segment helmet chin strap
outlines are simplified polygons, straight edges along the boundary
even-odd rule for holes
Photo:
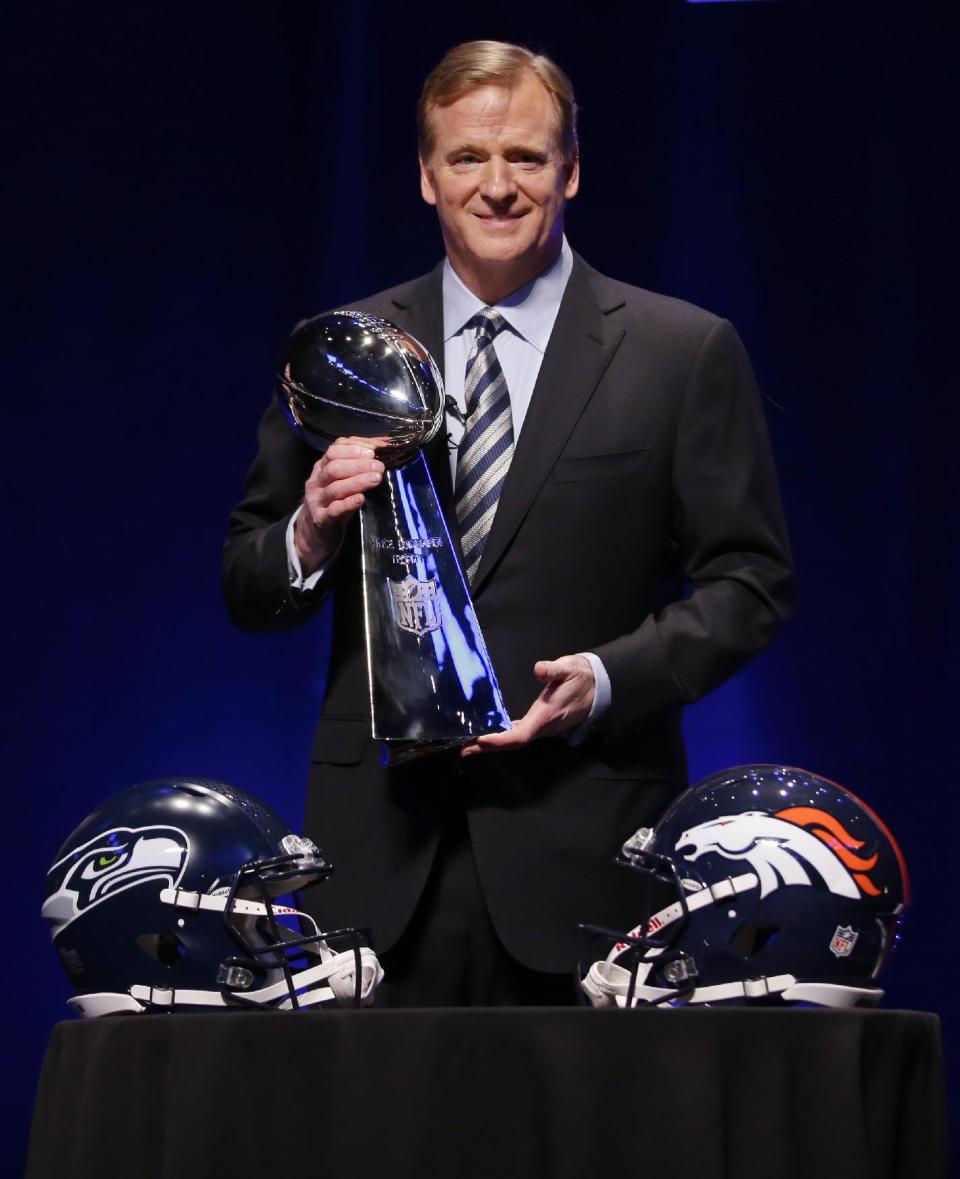
[[[314,977],[326,981],[330,993],[317,997],[311,992],[302,997],[298,994],[298,1005],[306,1006],[334,998],[341,1005],[352,1005],[356,1000],[356,955],[353,949],[335,954],[320,935],[313,917],[292,907],[271,903],[273,915],[296,916],[311,927],[317,940],[303,944],[302,951],[320,957],[323,966],[313,967],[293,975],[296,990],[313,984]],[[263,902],[234,897],[232,901],[226,895],[209,895],[177,889],[164,889],[160,895],[161,902],[188,909],[228,912],[244,918],[268,917],[270,913]],[[366,1006],[372,1002],[373,992],[382,979],[383,973],[374,951],[368,947],[359,947],[361,966],[360,1004]],[[238,997],[264,1004],[279,996],[285,1000],[276,1005],[280,1009],[293,1008],[293,1003],[285,982],[279,982],[259,991],[244,992]]]
[[[298,1007],[309,1007],[333,1001],[341,1006],[371,1006],[376,988],[383,979],[383,971],[373,949],[364,945],[335,953],[321,937],[311,916],[288,906],[271,904],[273,915],[295,916],[309,923],[318,936],[300,947],[304,953],[321,959],[316,965],[291,974],[291,986],[296,994]],[[74,996],[67,1003],[79,1016],[90,1017],[125,1012],[140,1012],[152,1009],[175,1010],[179,1007],[239,1008],[244,1007],[283,1010],[295,1009],[287,981],[283,978],[257,990],[242,990],[224,986],[223,991],[151,986],[135,984],[125,993],[107,992]],[[268,907],[262,902],[172,888],[160,892],[161,901],[183,910],[226,912],[248,920],[269,916]]]
[[[788,974],[751,979],[697,988],[681,1000],[678,989],[649,986],[644,981],[652,967],[652,963],[641,963],[637,970],[637,979],[629,1006],[658,1004],[664,1006],[680,1006],[721,1002],[733,999],[756,999],[784,993],[797,985],[796,977]],[[627,1007],[632,973],[625,968],[609,961],[593,963],[582,984],[583,990],[594,1007]],[[678,1000],[676,1004],[670,1004],[673,997]]]
[[[594,1008],[606,1008],[644,1005],[679,1006],[717,1003],[740,999],[756,999],[779,995],[784,1002],[803,1002],[834,1008],[848,1008],[858,1006],[874,1006],[882,999],[883,990],[813,982],[798,983],[795,976],[788,974],[761,977],[697,988],[687,997],[675,1003],[670,1002],[680,994],[676,989],[647,986],[644,981],[651,968],[651,964],[640,964],[629,1005],[631,972],[615,963],[601,961],[593,964],[582,982],[582,989]]]
[[[842,1007],[877,1004],[884,993],[880,990],[819,983],[798,983],[794,975],[786,974],[748,979],[697,988],[682,995],[677,988],[646,985],[646,981],[658,957],[664,952],[664,947],[650,947],[634,973],[617,962],[625,947],[625,943],[618,943],[605,960],[593,963],[581,983],[583,992],[595,1008],[647,1005],[681,1006],[722,1002],[738,999],[756,999],[777,995],[788,1002],[808,1002],[823,1006]],[[745,874],[717,882],[686,897],[686,911],[693,912],[758,887],[758,877],[753,873]],[[678,901],[659,911],[643,926],[637,927],[626,936],[638,938],[658,932],[682,918],[684,905]]]
[[[685,897],[685,905],[679,901],[674,902],[651,917],[644,926],[637,926],[626,936],[640,938],[656,934],[682,917],[685,911],[691,913],[710,906],[715,903],[733,898],[758,886],[759,882],[756,874],[751,872],[735,877],[729,877],[697,891]],[[622,951],[622,946],[611,951],[607,961],[614,961]],[[649,952],[649,956],[655,956],[662,951],[652,946]]]
[[[152,987],[135,983],[128,993],[100,993],[77,996],[68,1000],[69,1005],[79,1016],[90,1017],[125,1012],[141,1012],[152,1009],[175,1011],[178,1007],[202,1007],[235,1009],[240,1006],[291,1011],[293,1004],[286,981],[280,980],[256,991],[236,992],[237,1002],[232,1002],[219,991]],[[349,950],[334,954],[328,950],[329,957],[320,964],[292,974],[292,982],[300,1008],[333,1001],[342,1006],[352,1006],[357,999],[356,952],[360,955],[359,990],[359,1006],[369,1006],[373,1001],[374,993],[383,977],[383,971],[373,949],[361,946],[358,951]]]
[[[177,908],[193,911],[226,911],[229,902],[230,912],[243,916],[268,916],[267,907],[261,902],[247,900],[240,897],[234,897],[231,903],[227,895],[212,895],[176,888],[167,888],[160,891],[161,903],[173,905]],[[312,920],[309,916],[287,906],[272,904],[273,912],[282,915],[297,915]]]

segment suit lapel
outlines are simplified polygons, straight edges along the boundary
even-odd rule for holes
[[[624,301],[614,285],[595,272],[576,255],[574,265],[544,357],[474,583],[475,593],[505,551],[551,471],[618,347],[624,332],[609,316]]]
[[[427,275],[391,292],[395,321],[410,331],[430,353],[443,375],[445,350],[444,344],[442,284],[443,262]],[[446,438],[446,430],[442,430],[425,449],[424,453],[441,504],[450,509],[453,492]],[[459,547],[459,537],[454,535],[455,542]]]

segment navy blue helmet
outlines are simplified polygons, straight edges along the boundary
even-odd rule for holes
[[[42,915],[50,928],[54,946],[77,992],[69,1005],[84,1017],[120,1012],[307,1008],[327,1002],[368,1006],[383,973],[364,931],[349,929],[321,933],[310,916],[275,899],[324,881],[334,869],[312,840],[293,834],[264,802],[230,785],[203,778],[168,778],[136,785],[115,795],[94,810],[66,840],[49,871]]]
[[[643,875],[646,912],[629,933],[583,925],[582,931],[614,943],[606,958],[593,962],[580,982],[583,992],[594,1006],[790,1003],[840,1007],[875,1004],[883,997],[877,979],[894,944],[910,889],[901,849],[882,821],[866,804],[842,786],[805,770],[775,765],[748,765],[711,775],[677,798],[654,829],[642,828],[623,847],[619,861]]]

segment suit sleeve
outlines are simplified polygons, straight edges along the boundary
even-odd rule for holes
[[[730,676],[769,643],[780,624],[791,616],[794,603],[794,581],[790,549],[763,409],[749,359],[731,324],[715,320],[692,361],[676,419],[672,469],[675,537],[688,590],[686,596],[647,616],[636,631],[595,648],[610,676],[613,703],[605,726],[612,739],[630,734],[659,712],[695,701]]]
[[[227,611],[237,628],[253,632],[289,629],[311,618],[326,597],[322,588],[309,592],[296,591],[290,585],[285,538],[290,517],[302,501],[304,484],[318,456],[295,435],[275,400],[265,411],[258,432],[258,453],[247,475],[243,499],[230,515],[229,530],[223,551],[222,582]]]

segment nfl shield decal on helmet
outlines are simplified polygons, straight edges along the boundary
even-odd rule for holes
[[[845,958],[850,956],[858,938],[858,933],[850,926],[838,926],[830,943],[830,951],[838,958]]]
[[[437,582],[432,578],[422,582],[409,574],[402,582],[390,581],[391,603],[394,619],[398,627],[419,637],[440,629],[442,618]]]

